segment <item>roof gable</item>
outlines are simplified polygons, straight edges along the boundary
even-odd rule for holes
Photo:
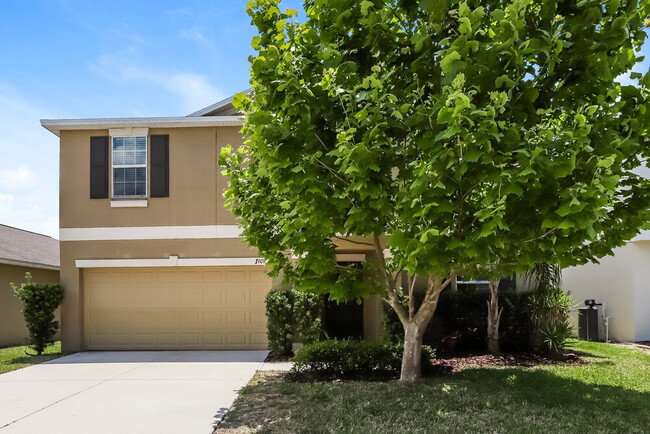
[[[227,98],[209,106],[188,115],[188,117],[216,116],[234,116],[242,114],[233,106],[232,102],[234,98],[234,94],[233,96]],[[249,94],[253,89],[248,89],[242,92],[244,94]]]
[[[36,268],[58,269],[60,264],[59,251],[59,241],[48,236],[0,224],[0,263],[19,265],[28,267],[32,266]]]

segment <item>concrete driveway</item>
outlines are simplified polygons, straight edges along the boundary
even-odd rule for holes
[[[19,433],[63,433],[67,434],[175,433],[209,434],[231,405],[240,389],[249,381],[266,356],[267,351],[159,351],[155,352],[92,352],[78,353],[49,362],[0,375],[0,434]]]

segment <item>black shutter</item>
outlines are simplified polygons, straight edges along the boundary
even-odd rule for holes
[[[151,197],[169,197],[169,135],[151,135],[150,163],[151,164],[150,175],[150,193]]]
[[[109,137],[106,136],[90,137],[90,199],[104,199],[108,198],[109,161]]]

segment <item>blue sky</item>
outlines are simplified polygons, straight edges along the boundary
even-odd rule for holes
[[[185,115],[249,87],[248,56],[254,53],[249,43],[255,32],[245,12],[245,0],[181,1],[161,1],[151,2],[115,0],[108,2],[61,0],[3,2],[3,23],[0,27],[0,174],[0,223],[58,237],[58,138],[41,127],[38,121],[43,118],[174,116]],[[284,0],[284,6],[297,9],[301,2],[297,0]]]
[[[0,223],[58,237],[58,138],[39,126],[39,119],[110,117],[173,116],[185,115],[249,87],[248,56],[254,53],[249,43],[255,32],[244,9],[246,0],[142,1],[113,0],[109,2],[62,0],[3,1],[3,22],[0,28],[0,166]],[[283,6],[300,10],[301,0],[283,0]]]

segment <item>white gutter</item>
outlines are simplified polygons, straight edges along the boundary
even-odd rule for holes
[[[42,269],[49,270],[59,271],[60,267],[58,266],[42,264],[25,261],[8,259],[6,258],[0,258],[0,264],[2,264],[22,267]]]
[[[92,130],[96,129],[103,130],[115,128],[137,128],[141,127],[156,128],[202,127],[225,126],[243,126],[243,117],[239,116],[218,116],[186,117],[163,117],[141,118],[107,118],[85,119],[42,119],[40,125],[59,137],[60,131],[69,130]]]

